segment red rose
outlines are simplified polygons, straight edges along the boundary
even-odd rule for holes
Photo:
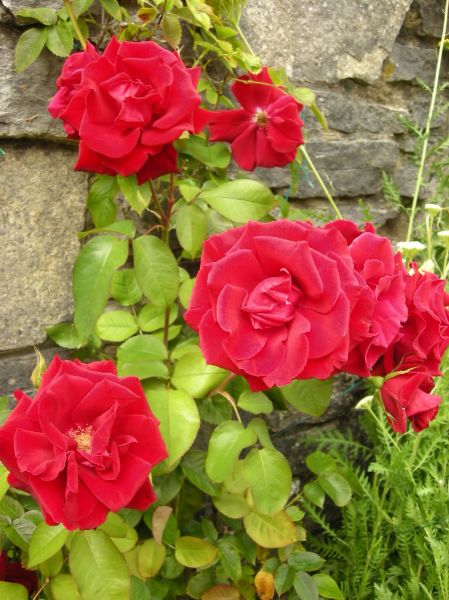
[[[307,223],[283,220],[269,223],[251,222],[244,226],[213,236],[205,243],[199,272],[185,319],[190,326],[199,331],[201,347],[207,362],[246,376],[253,390],[286,384],[295,378],[327,378],[346,361],[351,337],[350,322],[351,311],[366,285],[354,270],[346,241],[337,230],[324,230]]]
[[[403,266],[400,253],[395,254],[389,239],[376,234],[373,225],[365,225],[365,231],[360,231],[354,222],[340,220],[326,225],[326,229],[338,229],[348,242],[355,269],[366,283],[369,291],[362,296],[353,312],[353,319],[358,322],[359,326],[366,325],[366,333],[358,343],[353,338],[348,359],[342,370],[362,376],[368,376],[373,366],[397,336],[402,324],[408,317],[405,294],[405,280],[408,276]]]
[[[303,106],[281,88],[274,85],[266,67],[257,75],[249,74],[241,77],[233,83],[231,89],[241,105],[241,109],[217,111],[210,114],[209,125],[211,142],[220,140],[230,142],[233,156],[238,165],[243,169],[251,171],[257,166],[266,167],[282,167],[294,160],[298,148],[303,142],[302,128],[304,124],[299,115]]]
[[[69,56],[64,63],[61,74],[56,83],[58,91],[51,100],[48,106],[48,110],[53,118],[59,118],[64,112],[80,85],[84,68],[91,62],[99,58],[97,51],[89,41],[85,50],[81,52],[77,52]],[[77,133],[73,127],[68,123],[64,123],[64,128],[67,134],[71,137],[78,137]]]
[[[411,420],[414,431],[418,432],[429,426],[430,421],[436,417],[441,400],[440,396],[430,394],[434,387],[433,378],[425,371],[413,371],[393,377],[385,381],[380,391],[382,400],[390,423],[394,431],[404,433],[407,427],[407,419]]]
[[[440,375],[440,364],[444,353],[449,344],[449,312],[446,308],[449,304],[449,296],[445,291],[445,280],[439,279],[436,275],[427,272],[422,275],[415,266],[414,274],[406,276],[406,285],[405,290],[408,312],[408,318],[402,326],[398,335],[387,351],[382,362],[376,366],[376,372],[382,374],[398,369],[402,370],[412,366],[425,365],[426,370],[432,375]]]
[[[113,37],[102,55],[93,61],[86,58],[83,66],[81,57],[77,57],[76,66],[81,65],[81,79],[75,90],[72,83],[79,75],[76,69],[72,80],[69,76],[67,92],[62,88],[50,103],[50,110],[80,137],[79,156],[75,169],[111,175],[119,174],[125,176],[136,174],[139,183],[177,170],[177,155],[172,144],[184,131],[196,132],[205,126],[204,112],[199,109],[201,98],[196,89],[200,74],[200,68],[187,69],[176,52],[169,52],[153,42],[119,42]],[[69,56],[67,71],[71,72],[76,60]],[[70,99],[61,112],[60,111],[67,95]],[[58,98],[59,93],[63,95],[64,100]]]
[[[0,556],[0,581],[19,584],[23,585],[27,590],[30,595],[38,589],[38,582],[37,573],[24,568],[20,563],[10,561],[6,553],[1,551]]]
[[[21,391],[14,392],[18,403],[0,430],[0,459],[10,472],[9,481],[11,485],[31,493],[38,501],[48,524],[62,523],[67,529],[87,529],[96,527],[106,520],[107,513],[127,507],[143,510],[155,499],[148,477],[152,466],[166,458],[166,450],[158,428],[158,422],[149,408],[139,380],[134,377],[118,378],[113,361],[107,361],[84,364],[78,361],[62,361],[56,356],[43,376],[41,387],[33,400]]]

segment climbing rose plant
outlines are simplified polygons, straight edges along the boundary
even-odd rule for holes
[[[18,71],[27,67],[43,47],[67,57],[48,108],[79,150],[75,169],[91,173],[88,226],[73,271],[74,319],[48,328],[48,337],[74,356],[68,359],[53,358],[48,368],[41,354],[32,379],[38,389],[34,396],[15,391],[16,404],[0,428],[0,522],[4,539],[0,565],[0,596],[55,600],[201,599],[344,598],[321,557],[308,550],[303,518],[306,502],[321,510],[325,502],[343,506],[351,500],[351,478],[324,452],[316,452],[306,460],[311,472],[307,485],[294,483],[290,464],[273,442],[266,416],[276,410],[298,410],[317,417],[324,413],[332,395],[332,377],[344,373],[372,379],[378,387],[375,395],[394,431],[422,430],[436,417],[441,398],[431,392],[449,339],[448,297],[441,279],[410,264],[368,222],[362,229],[342,216],[326,189],[337,220],[327,216],[320,226],[244,170],[290,166],[293,192],[305,164],[317,174],[306,148],[303,115],[307,110],[326,126],[310,89],[293,87],[283,71],[262,65],[241,34],[238,22],[244,2],[141,0],[135,17],[115,0],[100,0],[103,16],[96,20],[91,1],[66,0],[58,12],[40,8],[17,11],[28,27],[19,40],[16,57]]]

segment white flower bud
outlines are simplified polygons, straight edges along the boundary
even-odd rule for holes
[[[442,212],[443,209],[440,205],[432,203],[426,203],[424,207],[425,209],[430,215],[435,216]]]

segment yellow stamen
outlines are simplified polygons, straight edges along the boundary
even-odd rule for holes
[[[90,453],[92,449],[92,440],[94,432],[92,425],[85,427],[78,427],[77,429],[73,429],[68,432],[69,436],[76,442],[78,450],[83,452]]]

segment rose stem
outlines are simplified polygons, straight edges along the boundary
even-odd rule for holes
[[[82,33],[80,29],[75,15],[73,11],[72,2],[71,0],[63,0],[66,9],[78,39],[83,49],[86,49],[87,44]]]
[[[303,144],[300,148],[301,153],[304,157],[310,169],[314,175],[326,197],[336,214],[338,219],[342,219],[342,215],[339,210],[337,206],[320,175],[314,165],[304,145]]]
[[[407,233],[406,241],[410,241],[412,236],[414,220],[417,207],[418,198],[423,180],[423,174],[427,153],[427,149],[431,126],[438,90],[439,79],[445,40],[449,8],[449,0],[446,0],[444,11],[444,20],[440,42],[437,62],[434,79],[432,95],[427,118],[425,130],[423,136],[423,143],[420,161],[412,203]]]

